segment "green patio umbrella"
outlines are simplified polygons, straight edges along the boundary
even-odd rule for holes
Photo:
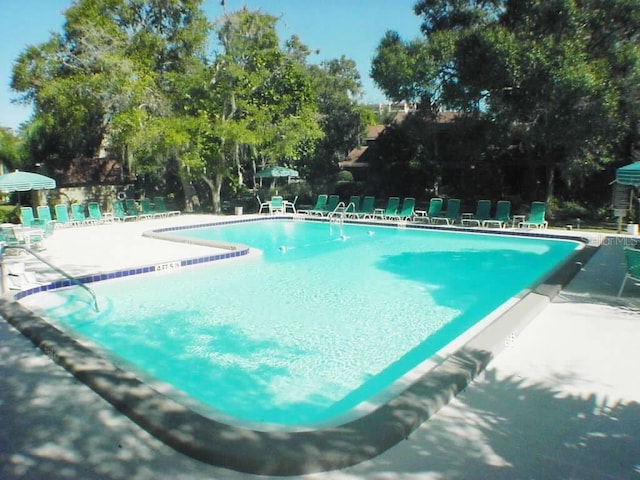
[[[254,175],[258,178],[273,178],[271,188],[275,187],[276,178],[284,177],[288,178],[293,177],[298,177],[298,171],[293,169],[281,166],[271,166],[263,168]],[[277,189],[276,192],[277,195]]]
[[[640,162],[636,162],[625,166],[618,168],[616,172],[616,179],[617,183],[624,185],[635,186],[640,186]]]
[[[270,166],[264,168],[257,172],[255,176],[259,178],[267,178],[290,177],[298,177],[298,171],[293,169],[281,166]]]
[[[0,192],[6,193],[30,191],[31,190],[40,190],[56,188],[56,181],[52,178],[40,174],[29,172],[25,172],[17,170],[11,173],[0,175]]]

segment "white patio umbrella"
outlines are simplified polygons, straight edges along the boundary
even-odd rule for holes
[[[6,193],[30,191],[31,190],[40,190],[56,188],[56,181],[52,178],[37,173],[20,171],[17,170],[8,174],[0,175],[0,192]]]

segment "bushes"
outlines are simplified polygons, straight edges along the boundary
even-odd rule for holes
[[[0,205],[0,223],[20,223],[19,212],[19,207],[14,205]]]

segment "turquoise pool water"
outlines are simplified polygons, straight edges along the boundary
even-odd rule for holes
[[[85,292],[72,288],[25,297],[22,302],[114,354],[123,363],[171,385],[214,410],[237,420],[299,427],[332,420],[380,392],[515,295],[544,276],[577,248],[577,242],[507,236],[304,222],[283,220],[254,222],[182,231],[178,235],[240,243],[262,250],[262,255],[174,271],[94,284],[102,312],[94,313]]]

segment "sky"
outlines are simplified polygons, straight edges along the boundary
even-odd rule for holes
[[[338,59],[343,55],[355,61],[360,74],[364,92],[363,103],[379,103],[387,101],[369,77],[371,62],[378,44],[387,30],[397,31],[406,41],[419,36],[420,19],[413,13],[414,0],[226,0],[226,11],[230,12],[245,7],[273,15],[279,18],[277,26],[281,42],[295,34],[312,50],[319,50],[319,54],[309,58],[308,63],[318,63],[323,60]],[[61,33],[64,22],[64,10],[72,5],[72,0],[0,0],[0,93],[0,126],[17,130],[20,124],[28,120],[32,111],[30,106],[16,105],[10,101],[18,96],[10,89],[12,67],[19,54],[29,46],[46,42],[55,31]],[[203,8],[209,19],[213,20],[223,14],[220,0],[205,0]]]

